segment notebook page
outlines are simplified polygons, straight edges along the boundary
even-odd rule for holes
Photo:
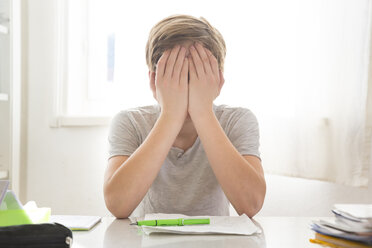
[[[247,235],[251,235],[257,233],[261,233],[261,230],[252,222],[248,216],[244,214],[240,216],[189,216],[178,214],[164,214],[161,213],[157,214],[145,214],[145,220],[156,219],[169,219],[182,218],[189,219],[206,218],[210,218],[210,224],[197,225],[175,226],[142,226],[143,233],[149,234],[155,232],[177,233],[180,234],[230,234]]]

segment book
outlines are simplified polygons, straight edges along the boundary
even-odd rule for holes
[[[311,228],[315,233],[316,238],[309,241],[314,242],[332,244],[332,247],[372,247],[372,204],[335,204],[334,208],[332,211],[335,215],[334,221],[327,221],[323,220],[313,221]]]
[[[355,233],[345,232],[341,230],[330,227],[322,224],[318,222],[314,221],[311,226],[311,229],[317,233],[319,233],[325,235],[352,241],[360,242],[364,243],[368,245],[372,245],[372,236],[365,236],[359,235]]]
[[[315,243],[318,243],[327,245],[331,247],[353,248],[371,248],[371,246],[358,242],[346,240],[345,239],[337,238],[331,236],[325,235],[318,233],[316,233],[315,236]]]
[[[86,231],[92,229],[95,225],[101,221],[101,217],[97,216],[90,216],[70,215],[52,215],[50,218],[50,222],[54,222],[59,223],[65,226],[74,231]]]

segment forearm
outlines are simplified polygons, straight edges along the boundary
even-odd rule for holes
[[[266,186],[263,174],[251,165],[236,149],[227,137],[211,108],[211,111],[198,116],[198,118],[193,118],[193,121],[211,166],[221,186],[227,197],[239,214],[245,213],[250,217],[254,216],[262,206],[266,190]]]
[[[115,216],[123,218],[128,217],[141,201],[151,186],[157,175],[170,149],[182,126],[180,122],[172,119],[169,115],[163,115],[161,114],[146,139],[137,149],[115,172],[105,185],[105,195],[106,203],[111,212],[113,212]]]

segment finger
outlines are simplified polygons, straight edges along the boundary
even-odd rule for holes
[[[210,62],[213,73],[213,74],[218,75],[219,75],[219,73],[218,62],[216,58],[209,49],[205,49],[209,57]]]
[[[185,53],[186,55],[186,49],[183,47],[181,47],[179,51],[177,59],[175,63],[175,65],[173,71],[172,77],[177,78],[179,78],[183,63],[184,63]]]
[[[181,85],[187,85],[188,83],[188,70],[189,64],[188,59],[189,58],[185,57],[183,63],[179,81]]]
[[[167,51],[164,51],[162,55],[158,61],[157,63],[156,70],[156,75],[161,77],[163,76],[165,71],[166,65],[169,55],[170,51],[169,50],[165,50]]]
[[[191,55],[195,71],[195,72],[199,78],[204,74],[205,74],[204,67],[202,62],[196,49],[192,44],[189,48]]]
[[[212,71],[212,70],[209,57],[206,52],[206,48],[204,48],[198,41],[195,46],[195,47],[198,52],[199,56],[201,59],[202,60],[205,72],[205,73],[210,74],[214,73]]]
[[[172,50],[167,61],[166,68],[164,74],[165,76],[170,77],[172,76],[173,71],[175,62],[177,58],[179,50],[180,50],[180,46],[178,45],[176,45]]]
[[[195,66],[192,58],[190,58],[188,59],[189,63],[189,72],[190,80],[198,79],[197,78],[197,74]]]

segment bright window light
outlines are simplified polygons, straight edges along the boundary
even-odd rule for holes
[[[249,108],[257,116],[260,126],[262,156],[265,163],[265,170],[280,174],[320,179],[352,185],[366,185],[368,174],[364,172],[369,164],[360,147],[366,139],[366,106],[370,35],[370,0],[292,0],[238,1],[194,0],[182,1],[164,0],[150,1],[138,0],[134,1],[70,0],[68,8],[67,41],[67,80],[64,107],[65,115],[111,116],[123,109],[145,105],[156,104],[149,86],[148,71],[145,60],[145,47],[150,29],[162,19],[174,14],[187,14],[205,18],[222,33],[227,46],[227,53],[225,63],[225,85],[215,103]]]
[[[145,47],[150,29],[160,20],[172,14],[188,14],[198,17],[203,16],[222,33],[227,45],[227,55],[225,65],[225,84],[220,96],[215,103],[220,104],[224,103],[252,108],[272,108],[271,104],[260,105],[262,97],[277,100],[279,95],[287,92],[295,85],[296,49],[296,20],[298,6],[297,1],[232,1],[205,1],[189,0],[187,4],[169,0],[151,1],[111,1],[94,0],[90,1],[69,1],[68,49],[69,53],[68,74],[69,75],[66,108],[66,114],[75,115],[111,115],[122,109],[155,103],[149,86],[148,71],[145,61]],[[290,114],[293,109],[293,95],[277,101],[274,107],[286,110],[286,114]],[[278,82],[270,86],[270,90],[267,89],[268,82]]]

